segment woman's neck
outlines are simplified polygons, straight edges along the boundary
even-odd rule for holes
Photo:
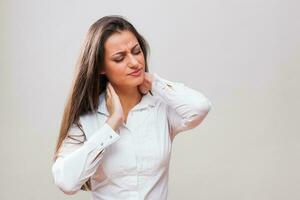
[[[143,95],[142,95],[138,89],[138,87],[133,88],[127,89],[114,88],[116,92],[119,97],[124,113],[127,115],[130,110],[137,104],[141,101]]]

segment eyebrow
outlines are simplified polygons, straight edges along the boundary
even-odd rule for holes
[[[121,54],[125,52],[126,51],[119,51],[115,53],[111,56],[113,56],[117,54]],[[139,43],[135,44],[132,48],[133,49],[139,45]]]

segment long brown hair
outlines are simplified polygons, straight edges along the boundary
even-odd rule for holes
[[[56,145],[53,161],[57,159],[58,152],[64,139],[68,136],[68,132],[72,124],[74,124],[80,127],[79,121],[79,117],[83,114],[90,112],[96,112],[99,104],[99,95],[106,89],[107,79],[106,75],[98,73],[104,68],[104,54],[105,52],[104,45],[109,36],[116,32],[120,32],[125,30],[130,31],[135,35],[143,52],[145,59],[145,71],[148,72],[147,57],[149,46],[147,42],[141,34],[139,34],[132,24],[124,17],[119,15],[109,15],[101,18],[91,25],[89,29],[80,52],[80,55],[76,64],[76,71],[70,92],[67,99],[61,123],[60,130]],[[83,190],[90,190],[90,179],[80,188]]]

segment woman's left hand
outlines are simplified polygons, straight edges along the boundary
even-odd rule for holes
[[[152,89],[152,82],[154,78],[153,74],[147,73],[149,72],[144,72],[144,79],[143,83],[138,86],[139,91],[143,94],[147,94],[148,92],[148,91]]]

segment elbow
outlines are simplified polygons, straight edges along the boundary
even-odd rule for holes
[[[70,179],[66,178],[66,174],[62,168],[60,164],[60,166],[55,163],[54,163],[52,167],[52,173],[54,180],[55,185],[65,194],[68,195],[74,195],[79,190],[75,182]]]
[[[60,189],[64,194],[69,195],[73,195],[78,192],[76,191],[64,190],[60,188]]]
[[[212,105],[211,101],[208,99],[203,100],[199,104],[195,105],[194,109],[194,113],[191,118],[189,126],[193,127],[193,128],[197,126],[202,123],[202,122],[205,118],[211,109],[211,105]]]
[[[55,183],[60,190],[65,194],[68,195],[72,195],[76,194],[78,190],[76,189],[75,188],[75,187],[67,183],[57,182]]]
[[[206,107],[205,108],[207,114],[211,109],[212,105],[212,103],[208,98],[206,101]]]
[[[206,99],[203,100],[203,99],[200,101],[201,102],[195,105],[195,110],[197,113],[197,118],[201,118],[202,119],[201,122],[204,119],[211,109],[212,105],[212,104],[210,100],[206,98]]]
[[[207,101],[201,103],[200,105],[196,105],[193,109],[194,112],[193,113],[185,123],[186,123],[186,127],[193,128],[198,127],[196,126],[200,125],[207,115],[211,108],[211,102],[209,100],[205,100]]]
[[[77,193],[77,191],[71,190],[67,188],[65,188],[59,187],[59,188],[64,194],[69,195],[73,195]]]

